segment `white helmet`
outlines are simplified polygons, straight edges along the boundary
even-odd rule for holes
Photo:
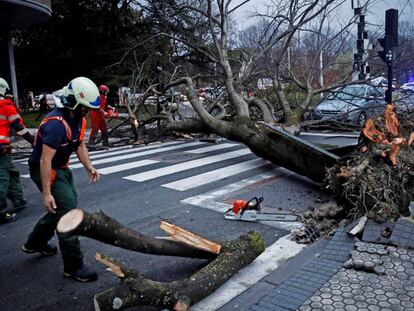
[[[5,96],[7,90],[10,89],[8,84],[6,80],[2,78],[0,78],[0,95]]]
[[[69,84],[63,88],[64,99],[66,99],[66,104],[64,101],[62,102],[63,106],[72,110],[73,110],[80,104],[92,109],[100,109],[100,99],[99,92],[98,88],[93,81],[85,77],[78,77],[69,82]]]

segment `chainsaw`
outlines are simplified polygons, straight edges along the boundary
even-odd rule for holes
[[[263,197],[254,197],[250,200],[238,200],[234,201],[232,208],[226,211],[224,215],[225,219],[233,220],[248,221],[282,221],[295,222],[301,220],[301,216],[293,214],[280,211],[274,208],[272,209],[269,208],[265,210],[260,205],[263,201]]]

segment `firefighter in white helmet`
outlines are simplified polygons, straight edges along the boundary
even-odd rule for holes
[[[0,223],[5,223],[13,221],[17,218],[15,212],[26,207],[26,201],[23,197],[22,187],[20,181],[20,176],[19,172],[13,164],[11,156],[11,130],[13,130],[19,135],[26,139],[31,144],[33,144],[33,137],[24,126],[21,117],[8,93],[9,86],[6,80],[0,77]],[[13,208],[7,209],[7,197],[13,202]]]
[[[39,127],[36,137],[33,151],[29,161],[30,176],[37,186],[43,193],[43,204],[47,214],[41,218],[32,231],[22,249],[25,253],[38,253],[50,256],[56,254],[57,248],[47,242],[53,237],[59,219],[70,210],[77,208],[77,198],[71,171],[68,167],[69,158],[72,152],[76,153],[87,172],[90,182],[97,182],[100,176],[97,170],[92,166],[84,140],[84,134],[86,127],[85,117],[89,109],[100,109],[100,99],[97,86],[89,78],[79,77],[72,80],[63,90],[62,94],[56,104],[57,108],[46,115]],[[63,236],[58,233],[59,243],[64,265],[64,276],[83,282],[93,281],[97,280],[97,274],[84,266],[82,253],[78,236]]]

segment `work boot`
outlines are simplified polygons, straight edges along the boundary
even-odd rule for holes
[[[108,133],[102,133],[103,146],[108,147],[110,147],[109,138]]]
[[[51,244],[47,244],[43,246],[39,247],[32,247],[28,245],[27,246],[27,243],[22,246],[22,251],[23,251],[30,254],[37,253],[39,253],[45,256],[52,256],[56,254],[57,252],[57,247]]]
[[[15,221],[16,219],[17,221],[17,215],[14,213],[9,212],[5,212],[1,214],[0,215],[0,224],[3,224]]]
[[[6,211],[10,213],[14,213],[23,209],[27,207],[27,201],[24,199],[22,199],[22,200],[15,204],[13,208],[7,208]]]
[[[74,271],[69,270],[65,270],[64,272],[64,276],[68,278],[72,278],[75,280],[82,282],[92,282],[97,280],[98,276],[98,274],[94,271],[84,266],[83,267],[77,270],[72,270]]]

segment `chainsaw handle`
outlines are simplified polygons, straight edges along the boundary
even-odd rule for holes
[[[254,197],[246,203],[246,208],[243,208],[240,213],[240,217],[241,216],[244,214],[245,210],[247,210],[249,206],[250,203],[254,201],[256,201],[256,206],[259,207],[261,202],[263,202],[263,197]],[[257,209],[260,210],[260,208]]]
[[[248,200],[247,205],[248,207],[251,202],[256,201],[256,205],[258,205],[263,202],[263,197],[258,197],[260,198],[256,197],[253,197],[249,202]]]

